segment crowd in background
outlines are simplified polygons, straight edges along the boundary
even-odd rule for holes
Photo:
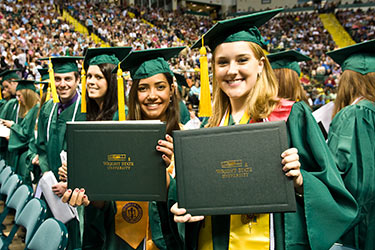
[[[119,7],[109,3],[91,4],[84,1],[65,1],[63,6],[57,6],[52,3],[41,1],[22,2],[18,3],[0,1],[0,18],[1,30],[0,35],[1,71],[12,68],[22,68],[23,77],[39,79],[37,68],[42,67],[37,59],[50,56],[77,55],[83,55],[86,48],[101,46],[94,43],[90,37],[75,31],[73,26],[63,20],[59,8],[68,10],[71,15],[88,28],[89,32],[95,32],[104,41],[113,46],[130,46],[137,50],[178,46],[189,46],[213,25],[215,21],[207,17],[185,14],[183,10],[169,12],[162,9],[151,9],[144,7]],[[295,49],[313,59],[301,65],[302,72],[301,81],[309,97],[310,104],[316,108],[323,104],[335,99],[335,89],[341,69],[325,53],[336,48],[336,44],[320,20],[317,12],[311,13],[288,12],[280,15],[270,21],[260,29],[270,53],[290,49]],[[364,41],[375,38],[375,27],[373,18],[375,10],[370,8],[366,11],[360,10],[338,10],[336,14],[337,18],[356,42]],[[173,70],[184,73],[191,88],[183,91],[183,97],[185,101],[192,102],[199,93],[199,51],[188,48],[181,53],[180,57],[171,61]],[[211,55],[209,53],[208,58],[210,62]]]

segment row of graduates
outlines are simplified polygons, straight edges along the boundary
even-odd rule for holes
[[[298,84],[292,90],[294,96],[283,96],[279,90],[286,91],[279,83],[293,84],[299,70],[297,61],[307,59],[293,51],[269,58],[274,67],[281,70],[277,79],[269,61],[262,48],[264,42],[257,28],[282,10],[278,9],[253,14],[220,22],[208,31],[192,48],[206,45],[213,51],[213,112],[206,126],[210,127],[283,120],[287,122],[290,149],[281,154],[284,174],[293,179],[296,193],[297,213],[207,216],[192,216],[183,208],[178,207],[174,174],[172,131],[181,129],[178,95],[167,60],[180,52],[182,48],[173,48],[130,52],[129,48],[89,49],[84,59],[84,73],[81,97],[77,90],[79,76],[76,58],[66,57],[52,58],[53,76],[59,101],[49,100],[40,107],[38,121],[38,134],[34,137],[35,118],[39,107],[36,103],[23,117],[18,110],[16,101],[8,101],[0,114],[4,124],[12,129],[7,150],[2,152],[9,165],[22,175],[24,166],[35,171],[37,165],[42,173],[51,170],[61,182],[53,187],[53,191],[65,201],[78,208],[80,220],[74,219],[67,223],[69,234],[69,249],[310,249],[328,249],[336,242],[357,249],[371,249],[375,248],[374,211],[374,115],[375,109],[374,40],[331,52],[330,56],[341,65],[343,72],[327,144],[308,107],[296,93],[301,90]],[[121,75],[121,70],[130,72],[133,81],[129,94],[127,120],[161,120],[167,123],[167,136],[154,143],[166,165],[168,189],[168,202],[132,202],[90,201],[83,188],[74,190],[66,189],[66,165],[61,161],[60,154],[66,147],[65,132],[66,121],[99,120],[124,120],[126,111],[118,94],[117,74]],[[143,211],[143,217],[136,223],[129,223],[122,212],[130,204],[137,204]],[[20,83],[16,92],[26,89],[34,90],[33,85]],[[204,46],[200,65],[204,67]],[[13,160],[11,153],[17,153],[17,160]],[[24,97],[19,97],[21,107]],[[23,148],[15,146],[23,143]]]

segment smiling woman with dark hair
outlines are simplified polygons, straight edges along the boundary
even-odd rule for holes
[[[166,249],[167,245],[176,245],[172,237],[163,237],[170,231],[168,227],[161,227],[160,217],[166,215],[167,207],[166,203],[123,201],[90,201],[83,188],[79,190],[67,190],[62,198],[63,202],[69,202],[73,206],[78,206],[83,204],[86,208],[85,231],[83,243],[83,247],[96,247],[102,244],[104,248],[109,250],[126,249],[144,249],[147,245],[147,249]],[[166,171],[173,172],[173,141],[170,135],[173,130],[180,129],[179,118],[178,100],[173,83],[173,74],[166,60],[176,54],[184,48],[163,49],[131,52],[121,63],[121,67],[124,71],[129,69],[133,82],[129,96],[129,120],[160,120],[166,122],[167,128],[167,134],[165,138],[161,138],[155,143],[157,151],[161,152],[161,156],[165,163]],[[87,73],[87,91],[89,98],[89,102],[94,102],[100,107],[104,105],[103,98],[108,93],[110,88],[108,80],[98,66],[90,64]],[[139,220],[131,223],[124,219],[123,210],[130,204],[134,205],[141,211]],[[92,205],[98,209],[93,210]]]

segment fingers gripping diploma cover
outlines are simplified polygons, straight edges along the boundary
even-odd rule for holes
[[[68,177],[68,184],[69,188],[85,188],[87,194],[90,200],[122,200],[145,201],[162,201],[166,200],[166,175],[165,164],[161,157],[161,153],[156,150],[157,141],[165,137],[165,123],[157,121],[125,121],[123,122],[102,121],[98,122],[67,122]]]
[[[207,128],[194,130],[174,131],[174,144],[177,188],[179,207],[185,207],[188,213],[195,215],[240,214],[279,212],[295,212],[296,208],[293,180],[286,177],[282,170],[281,153],[288,148],[285,121],[280,122],[270,122],[223,127]]]

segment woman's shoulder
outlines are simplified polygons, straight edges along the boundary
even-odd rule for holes
[[[339,120],[348,119],[355,117],[360,117],[375,116],[375,103],[371,101],[367,100],[363,100],[357,103],[358,104],[349,105],[340,110],[335,117],[335,120]]]

